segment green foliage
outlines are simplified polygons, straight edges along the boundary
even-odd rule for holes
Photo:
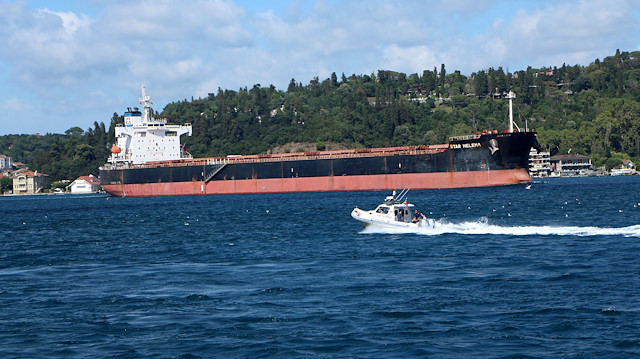
[[[196,157],[267,153],[275,147],[290,143],[314,143],[318,150],[324,149],[327,142],[336,142],[350,148],[363,148],[446,143],[448,136],[469,134],[486,129],[505,130],[508,126],[508,102],[503,96],[510,90],[517,94],[514,104],[514,118],[520,128],[535,129],[539,134],[539,143],[553,154],[571,152],[592,155],[594,163],[610,167],[627,158],[640,163],[640,52],[618,52],[614,55],[584,67],[578,65],[536,69],[531,68],[513,73],[505,72],[502,68],[481,70],[468,77],[457,71],[447,71],[444,66],[409,75],[393,71],[382,70],[368,75],[339,76],[334,73],[327,79],[314,78],[306,85],[291,79],[286,91],[257,84],[234,91],[218,89],[204,98],[169,103],[159,115],[176,124],[192,123],[194,136],[181,139],[190,153]],[[114,136],[115,125],[123,121],[115,112],[107,130],[104,124],[96,122],[86,132],[77,127],[70,128],[64,135],[48,134],[44,136],[10,135],[0,137],[0,152],[28,165],[32,169],[49,174],[51,180],[73,179],[80,175],[98,172],[98,167],[106,161]]]
[[[0,177],[0,193],[7,193],[10,191],[12,191],[13,185],[13,179],[10,177]]]
[[[608,171],[612,169],[613,168],[620,167],[618,166],[622,165],[622,161],[620,158],[616,157],[611,157],[605,161],[605,166]]]

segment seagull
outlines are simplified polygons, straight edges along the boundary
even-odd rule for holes
[[[528,190],[531,189],[531,184],[528,185],[524,188]]]

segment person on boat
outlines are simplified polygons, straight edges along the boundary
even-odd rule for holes
[[[420,221],[423,217],[422,213],[417,211],[418,210],[415,210],[415,214],[414,216],[413,223],[416,223]]]
[[[397,210],[396,220],[399,221],[403,221],[403,213],[400,209],[398,212]]]

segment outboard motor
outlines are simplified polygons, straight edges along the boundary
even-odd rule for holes
[[[419,224],[418,222],[419,227],[435,227],[435,220],[431,219],[422,218],[421,220],[420,218]]]

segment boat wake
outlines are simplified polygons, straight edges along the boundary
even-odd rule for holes
[[[442,221],[436,221],[435,228],[393,228],[372,224],[359,233],[388,233],[392,234],[403,233],[408,233],[424,235],[460,234],[473,235],[501,235],[524,236],[536,235],[549,236],[611,236],[640,237],[640,224],[626,227],[615,227],[613,228],[603,227],[555,226],[505,226],[490,224],[488,220],[484,218],[477,221],[468,221],[457,223]]]

